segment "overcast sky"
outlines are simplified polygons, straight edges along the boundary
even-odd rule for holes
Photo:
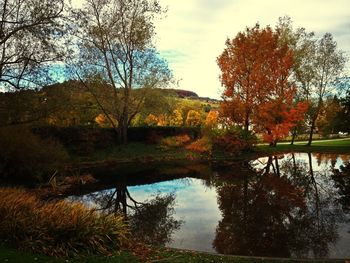
[[[239,31],[243,31],[247,26],[252,27],[258,22],[263,26],[270,25],[274,28],[279,17],[287,15],[292,17],[294,28],[303,27],[310,31],[314,31],[318,37],[327,32],[332,33],[340,48],[349,56],[350,52],[350,0],[287,0],[159,0],[162,6],[169,8],[166,16],[156,22],[156,45],[162,56],[167,59],[170,67],[173,71],[175,78],[180,79],[178,88],[195,91],[198,95],[216,98],[220,97],[222,89],[219,79],[219,70],[215,59],[224,51],[224,44],[227,37],[234,38]],[[349,62],[346,70],[349,72]]]

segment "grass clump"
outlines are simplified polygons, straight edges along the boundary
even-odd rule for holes
[[[169,148],[173,148],[180,147],[191,141],[191,138],[186,134],[182,135],[168,137],[161,139],[160,144],[161,147],[165,149]]]
[[[212,149],[212,144],[211,140],[208,136],[204,136],[186,146],[186,149],[191,151],[203,154],[204,153],[210,153]]]
[[[20,249],[44,254],[57,257],[70,257],[85,254],[109,254],[118,250],[123,243],[128,240],[129,231],[121,215],[111,215],[100,213],[95,210],[87,209],[82,203],[72,203],[65,201],[58,201],[47,203],[41,201],[33,194],[21,189],[7,188],[0,188],[0,239],[5,241],[9,245]]]

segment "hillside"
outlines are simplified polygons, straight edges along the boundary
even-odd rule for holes
[[[61,126],[82,125],[93,125],[97,116],[103,113],[101,109],[92,95],[80,82],[72,80],[44,87],[40,90],[23,90],[18,92],[6,93],[0,93],[0,122],[4,125],[27,123],[42,125],[48,124]],[[143,103],[132,125],[143,125],[143,120],[150,114],[159,115],[167,115],[176,109],[181,110],[184,119],[189,110],[195,110],[202,113],[203,117],[212,109],[217,109],[219,106],[219,101],[214,99],[199,97],[195,92],[179,89],[153,89],[148,91]],[[94,88],[100,101],[108,112],[113,115],[120,104],[114,100],[114,93],[109,86],[95,87]],[[137,98],[145,95],[142,89],[133,89],[133,96]],[[129,107],[136,107],[135,103]]]
[[[219,100],[207,97],[202,97],[198,96],[198,94],[192,91],[180,89],[159,89],[163,91],[168,95],[170,95],[175,96],[179,98],[183,98],[195,100],[198,100],[206,102],[211,102],[216,103],[214,102],[219,102]]]

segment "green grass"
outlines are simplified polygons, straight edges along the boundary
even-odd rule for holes
[[[8,248],[0,245],[0,262],[27,263],[31,263],[35,262],[42,263],[64,263],[68,262],[75,263],[120,263],[128,262],[133,263],[139,263],[140,261],[138,259],[126,252],[123,252],[118,255],[106,256],[92,256],[79,258],[69,259],[59,259],[42,255],[25,252],[20,251],[13,249]]]
[[[114,160],[125,161],[152,160],[153,161],[162,160],[183,159],[187,159],[189,154],[194,155],[195,154],[183,148],[174,148],[164,149],[157,145],[152,144],[136,143],[128,143],[130,144],[117,146],[95,151],[91,155],[85,156],[73,156],[73,161],[84,162],[91,162],[110,161]]]
[[[165,149],[153,144],[135,143],[128,143],[130,144],[98,150],[87,156],[73,156],[72,161],[74,163],[81,163],[88,162],[86,163],[116,162],[158,161],[169,160],[167,161],[177,160],[200,159],[202,155],[190,151],[180,147],[178,148],[173,148]],[[270,154],[278,152],[310,152],[333,153],[350,153],[350,138],[345,139],[315,140],[310,147],[306,145],[307,141],[297,141],[293,146],[288,142],[281,142],[277,144],[277,147],[271,147],[266,144],[259,144],[256,148],[256,153],[261,154]],[[231,157],[217,151],[212,157],[215,159],[230,159]],[[243,156],[239,157],[240,159],[247,156]],[[254,155],[254,153],[246,155],[247,155]]]
[[[330,146],[339,147],[337,146],[346,147],[350,147],[350,138],[345,138],[347,139],[343,139],[325,140],[318,140],[313,142],[312,145],[317,146]]]
[[[0,246],[0,262],[10,262],[23,263],[36,262],[40,263],[42,262],[53,263],[57,263],[64,262],[63,260],[59,260],[41,255],[28,253],[21,252],[13,249],[9,249],[2,246]]]
[[[278,143],[276,147],[271,147],[267,145],[259,145],[256,147],[256,151],[265,153],[286,152],[310,152],[333,153],[350,153],[350,137],[345,139],[320,140],[314,141],[310,146],[306,146],[307,141],[300,141],[295,143],[295,145],[290,145],[290,143]]]
[[[184,251],[173,249],[161,249],[155,251],[151,257],[147,262],[157,262],[188,263],[207,263],[211,262],[218,263],[271,263],[283,262],[285,263],[306,262],[344,262],[344,260],[306,260],[286,259],[278,258],[248,257],[226,256],[200,252],[188,251]],[[137,263],[146,262],[146,260],[141,260],[125,252],[120,253],[119,255],[105,256],[93,256],[69,259],[58,259],[41,255],[25,252],[21,252],[17,250],[6,248],[0,245],[0,262],[27,263],[37,262],[40,263],[64,263],[68,262],[75,263]]]
[[[188,263],[207,263],[211,262],[220,263],[273,263],[282,262],[286,263],[288,262],[292,263],[299,262],[342,262],[345,260],[302,260],[283,258],[254,257],[221,255],[214,254],[202,252],[190,251],[186,250],[170,249],[166,248],[162,249],[155,254],[155,261],[157,262]]]

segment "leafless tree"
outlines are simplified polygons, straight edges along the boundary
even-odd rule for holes
[[[161,59],[155,50],[152,41],[155,34],[153,21],[155,16],[161,14],[162,10],[158,1],[140,0],[86,0],[84,8],[75,12],[74,16],[79,25],[74,32],[78,45],[79,59],[75,61],[75,67],[74,71],[78,78],[83,82],[85,87],[92,92],[97,85],[96,80],[109,88],[108,97],[114,101],[107,105],[113,105],[113,109],[107,109],[104,105],[103,100],[95,92],[95,97],[99,105],[118,133],[121,142],[127,143],[127,128],[141,107],[145,97],[147,89],[161,86],[170,79],[170,72],[165,61]],[[117,121],[114,125],[112,119],[108,117],[110,112]],[[144,92],[133,92],[137,88],[143,88]]]
[[[63,18],[65,5],[64,0],[0,0],[0,88],[7,90],[18,90],[30,87],[40,87],[49,77],[49,64],[62,58],[63,54],[58,44],[59,40],[64,34],[64,25]]]

